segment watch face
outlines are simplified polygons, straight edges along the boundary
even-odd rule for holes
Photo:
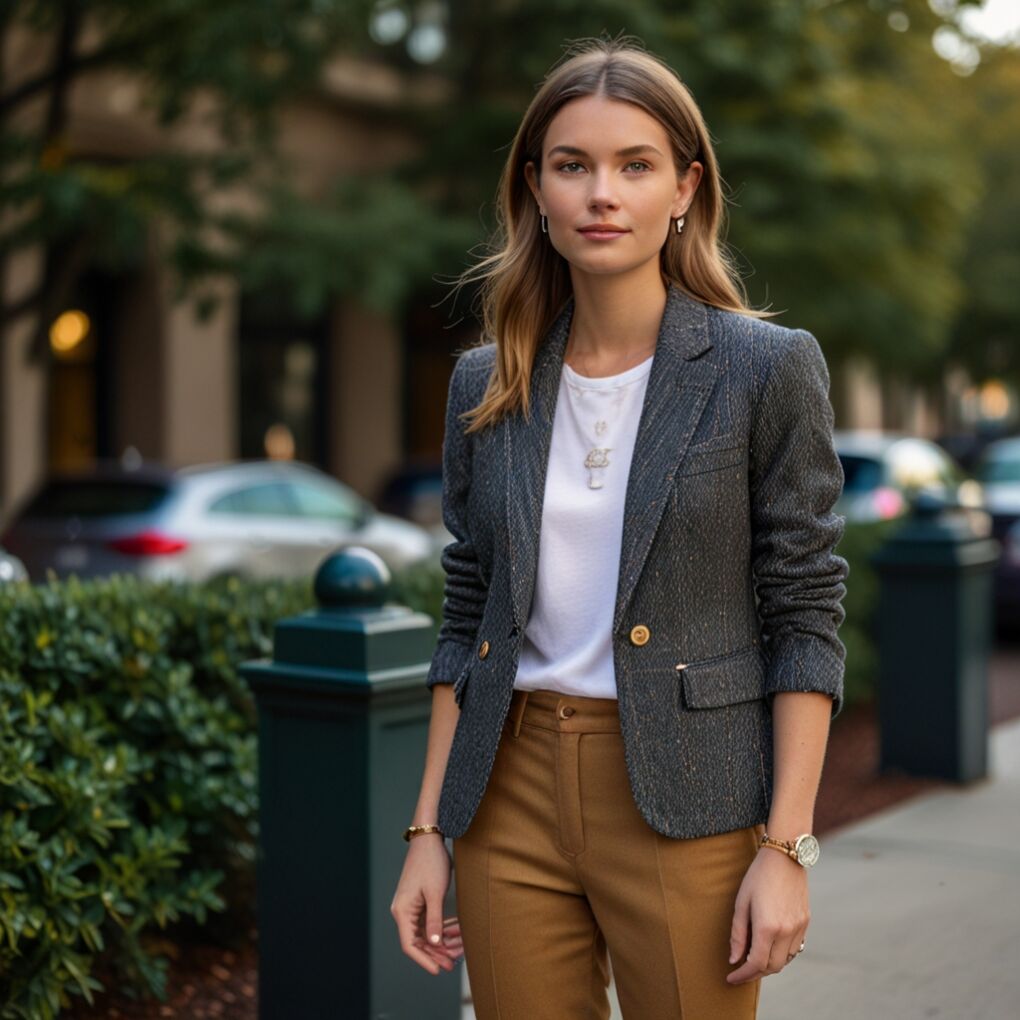
[[[804,835],[798,839],[796,845],[798,860],[804,867],[809,867],[815,864],[819,858],[820,854],[820,848],[817,839],[812,835]]]

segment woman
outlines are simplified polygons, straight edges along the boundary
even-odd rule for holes
[[[402,875],[391,907],[405,953],[434,975],[464,956],[478,1020],[608,1017],[609,965],[626,1020],[752,1018],[763,976],[780,972],[804,947],[809,918],[807,870],[818,856],[811,823],[830,720],[841,708],[845,649],[838,637],[848,565],[834,552],[844,521],[831,510],[844,481],[832,444],[827,368],[816,339],[748,308],[718,242],[723,210],[719,174],[707,130],[691,94],[668,67],[630,42],[586,40],[547,77],[523,118],[500,184],[502,247],[472,272],[483,280],[486,342],[459,357],[450,383],[444,446],[444,518],[455,539],[443,552],[447,580],[439,640],[427,679],[433,703],[425,770]],[[458,918],[442,919],[451,866],[443,837],[452,837]]]

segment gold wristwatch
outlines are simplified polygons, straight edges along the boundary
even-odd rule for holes
[[[765,833],[762,837],[759,847],[770,846],[785,853],[802,866],[806,868],[813,866],[818,860],[820,855],[820,848],[817,838],[811,834],[803,834],[790,841],[783,841],[771,838]]]
[[[425,825],[414,825],[410,826],[404,831],[403,836],[404,840],[408,842],[416,836],[431,832],[435,832],[443,836],[442,832],[437,825],[431,824]]]

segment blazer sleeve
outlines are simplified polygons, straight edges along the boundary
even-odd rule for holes
[[[449,385],[442,456],[442,513],[445,526],[455,538],[441,552],[441,562],[445,575],[442,615],[437,643],[426,678],[426,685],[430,690],[437,683],[454,683],[469,664],[488,593],[479,570],[476,552],[470,537],[467,507],[467,498],[472,476],[472,441],[462,433],[466,425],[457,417],[472,406],[469,382],[471,350],[457,358]]]
[[[845,519],[832,510],[843,489],[844,474],[832,441],[833,411],[828,397],[830,380],[824,357],[816,338],[806,330],[770,330],[756,358],[756,403],[751,437],[750,476],[753,575],[767,659],[766,694],[770,706],[775,693],[789,691],[821,691],[833,696],[831,719],[842,709],[845,647],[836,634],[846,614],[842,604],[850,565],[833,551],[843,534]]]

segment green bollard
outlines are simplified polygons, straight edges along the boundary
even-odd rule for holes
[[[257,864],[257,910],[259,933],[259,1019],[271,1020],[460,1020],[462,968],[430,975],[402,952],[390,907],[408,846],[401,836],[415,809],[425,757],[432,696],[423,683],[436,642],[432,617],[387,602],[391,577],[383,561],[369,550],[354,546],[327,558],[315,576],[316,609],[276,624],[273,659],[245,663],[239,670],[254,692],[258,714],[259,842]]]
[[[870,559],[880,577],[877,624],[879,668],[877,695],[880,736],[880,772],[893,767],[908,773],[967,783],[987,775],[989,717],[988,696],[988,665],[993,633],[993,570],[1000,554],[1000,543],[976,529],[971,519],[945,513],[950,509],[937,495],[922,491],[916,498],[911,516]]]

